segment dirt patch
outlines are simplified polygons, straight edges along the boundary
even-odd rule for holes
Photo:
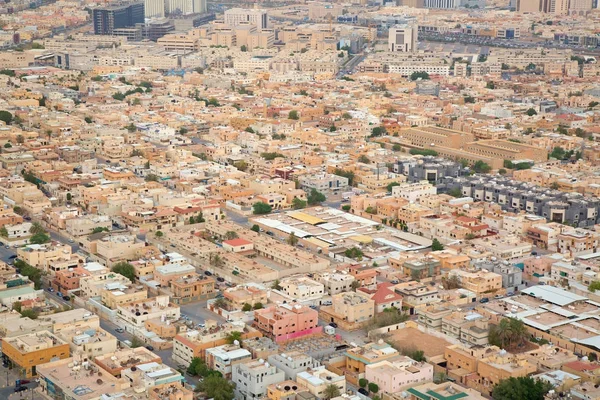
[[[443,355],[446,347],[452,345],[452,343],[440,338],[424,333],[417,329],[408,327],[400,330],[394,331],[388,339],[392,343],[394,344],[396,348],[412,348],[423,351],[425,356],[429,358],[441,355]]]

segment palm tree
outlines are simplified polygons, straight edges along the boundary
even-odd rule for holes
[[[295,247],[296,246],[298,242],[298,238],[296,236],[294,232],[291,232],[289,236],[288,235],[287,243],[290,245]]]
[[[496,326],[492,326],[490,330],[489,339],[490,343],[497,345],[503,348],[506,346],[512,346],[523,343],[527,338],[529,334],[523,322],[513,318],[503,318]]]
[[[329,400],[333,398],[337,397],[341,395],[341,393],[338,387],[334,384],[330,384],[324,389],[323,396],[324,400]]]
[[[38,222],[33,222],[33,223],[29,231],[32,235],[40,234],[42,233],[46,233],[46,232],[43,226]]]
[[[232,344],[236,341],[237,341],[241,344],[242,337],[242,333],[238,331],[233,331],[227,335],[226,340],[228,344]]]
[[[218,254],[211,253],[210,258],[210,264],[215,267],[218,268],[223,266],[224,262],[220,255]]]
[[[226,240],[230,240],[235,239],[239,237],[237,233],[234,231],[228,231],[227,233],[226,231],[225,238]]]
[[[225,299],[221,297],[217,299],[216,299],[213,305],[215,308],[219,308],[223,309],[227,307],[227,303]]]

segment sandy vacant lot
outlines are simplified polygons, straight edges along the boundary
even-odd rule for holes
[[[389,338],[389,340],[399,347],[414,348],[423,351],[426,357],[432,357],[444,354],[445,347],[453,344],[445,340],[432,336],[422,332],[417,329],[410,327],[393,332]]]

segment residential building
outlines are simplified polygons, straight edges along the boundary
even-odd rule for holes
[[[227,379],[231,379],[232,375],[232,368],[239,363],[244,363],[253,359],[251,354],[247,349],[240,348],[239,344],[228,344],[224,345],[211,348],[206,350],[206,363],[209,368],[219,372]]]
[[[332,296],[332,306],[322,306],[320,310],[321,318],[327,322],[334,322],[344,329],[352,330],[360,328],[374,316],[375,310],[375,303],[366,293],[356,292],[344,292]]]
[[[298,373],[296,379],[297,383],[305,388],[311,393],[318,398],[321,399],[325,398],[325,390],[328,385],[336,385],[341,393],[346,393],[346,381],[343,375],[338,375],[328,370],[323,365],[310,370]]]
[[[386,360],[381,361],[366,366],[365,377],[368,381],[377,384],[381,393],[395,393],[400,392],[403,388],[417,384],[428,382],[433,380],[433,365],[423,362],[417,362],[406,356],[401,357],[390,361]]]
[[[298,304],[283,304],[279,305],[272,305],[263,309],[255,310],[254,314],[255,326],[268,336],[273,338],[277,341],[284,340],[314,333],[318,330],[318,315],[317,311],[305,306]]]
[[[48,331],[41,331],[35,333],[27,334],[10,338],[4,338],[2,342],[2,352],[3,356],[13,368],[15,368],[19,376],[26,378],[37,376],[37,366],[48,363],[54,359],[65,359],[69,357],[70,353],[69,345],[61,339]]]
[[[315,368],[320,366],[319,362],[310,356],[300,351],[291,351],[286,353],[275,354],[268,357],[268,361],[269,363],[285,373],[285,379],[296,380],[297,374],[306,370]]]
[[[252,361],[245,363],[236,364],[232,369],[232,382],[236,384],[235,393],[236,400],[244,400],[259,399],[267,395],[267,387],[272,384],[276,384],[285,380],[285,373],[261,359]]]

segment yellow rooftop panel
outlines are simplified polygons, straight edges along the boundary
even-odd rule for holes
[[[307,239],[304,239],[322,248],[328,248],[332,246],[332,244],[325,241],[319,239],[315,237],[311,237]]]
[[[348,238],[350,239],[364,244],[368,244],[372,242],[373,241],[372,237],[364,235],[355,235],[357,236],[352,236]]]
[[[313,225],[315,225],[319,223],[323,223],[327,222],[319,218],[302,212],[292,212],[288,214],[288,215],[293,218],[297,219],[303,222]]]

